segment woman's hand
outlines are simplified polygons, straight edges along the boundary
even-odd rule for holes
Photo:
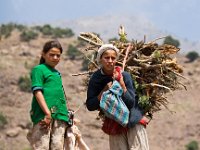
[[[123,89],[124,93],[127,91],[126,86],[124,82],[123,75],[122,74],[121,67],[117,66],[116,66],[114,71],[113,74],[113,78],[118,81]]]
[[[112,82],[107,83],[106,85],[100,93],[99,92],[98,99],[100,102],[101,98],[101,97],[104,91],[106,91],[110,89],[112,85]]]
[[[153,118],[151,118],[147,116],[145,114],[139,122],[141,124],[145,126],[146,127],[151,120]]]

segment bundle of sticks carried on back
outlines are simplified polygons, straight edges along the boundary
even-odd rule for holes
[[[147,113],[151,115],[155,112],[161,110],[163,106],[167,108],[168,102],[169,104],[166,94],[182,87],[186,89],[185,85],[180,82],[179,78],[185,78],[180,74],[183,72],[182,67],[178,64],[176,60],[175,55],[180,49],[172,45],[165,44],[161,44],[155,43],[162,38],[159,38],[147,43],[146,44],[145,40],[139,41],[134,40],[130,41],[127,40],[127,37],[123,26],[120,26],[119,31],[119,39],[116,39],[110,42],[120,50],[120,55],[117,64],[132,75],[133,80],[139,100],[139,104],[142,109]],[[88,69],[88,78],[98,67],[95,58],[98,49],[104,42],[94,33],[83,32],[79,34],[79,38],[87,42],[88,44],[84,49],[85,58],[89,60]]]

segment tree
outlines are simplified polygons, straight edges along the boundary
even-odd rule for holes
[[[71,60],[74,60],[77,56],[81,56],[79,55],[81,54],[77,48],[77,47],[74,46],[70,44],[68,47],[68,49],[66,53],[66,55],[68,55]]]
[[[41,29],[41,33],[42,31],[43,35],[48,35],[46,36],[52,35],[53,31],[53,28],[48,24],[44,25]]]
[[[70,29],[65,28],[67,29],[61,29],[63,28],[55,27],[57,28],[53,28],[53,37],[55,38],[59,38],[70,37],[74,36],[74,34],[72,30]]]
[[[163,44],[167,44],[172,45],[178,47],[180,46],[180,42],[172,37],[173,36],[167,36],[164,40]]]
[[[199,54],[195,51],[193,51],[189,52],[186,56],[186,58],[190,59],[189,60],[189,62],[192,62],[198,58],[199,58]]]
[[[35,32],[31,30],[27,30],[29,31],[23,31],[20,35],[21,42],[22,41],[29,42],[30,40],[35,39],[38,37],[38,33]]]
[[[31,92],[31,80],[29,76],[27,75],[23,76],[19,76],[21,77],[18,79],[18,85],[21,91],[27,92]]]
[[[13,23],[9,23],[7,24],[2,24],[0,28],[0,34],[4,36],[6,38],[8,38],[11,34],[14,29],[15,25]]]
[[[199,150],[198,144],[197,141],[191,141],[190,143],[186,145],[186,149],[189,150]]]

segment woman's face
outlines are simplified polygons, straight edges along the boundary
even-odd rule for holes
[[[61,54],[61,51],[57,48],[51,48],[47,53],[43,53],[42,55],[45,60],[45,63],[53,68],[55,68],[55,66],[59,63]]]
[[[103,70],[107,72],[111,72],[111,71],[113,72],[116,62],[117,58],[117,54],[114,50],[110,49],[112,50],[106,50],[102,55],[100,59],[100,63],[102,66]]]

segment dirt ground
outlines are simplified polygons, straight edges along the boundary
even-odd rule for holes
[[[13,36],[6,40],[2,40],[0,43],[0,53],[1,57],[0,62],[0,111],[7,119],[8,123],[5,127],[0,129],[0,150],[29,150],[30,146],[26,139],[26,135],[31,125],[29,114],[32,94],[20,91],[18,85],[19,76],[28,75],[30,69],[39,59],[40,53],[43,45],[48,39],[39,38],[38,40],[35,40],[28,43],[19,42],[16,33]],[[184,150],[186,145],[193,140],[198,141],[200,147],[200,103],[199,105],[200,99],[199,95],[200,87],[200,80],[199,76],[200,72],[200,61],[198,60],[192,63],[186,63],[184,56],[179,55],[177,58],[179,63],[181,63],[184,68],[184,75],[187,79],[183,80],[183,84],[187,85],[187,90],[182,89],[174,92],[168,95],[168,98],[170,102],[168,110],[164,108],[159,112],[154,115],[153,119],[147,127],[150,149],[153,150]],[[84,105],[86,97],[85,87],[83,85],[83,76],[71,76],[74,74],[81,72],[81,60],[70,61],[66,56],[63,56],[62,60],[57,69],[62,73],[63,79],[63,84],[65,88],[66,94],[69,99],[69,106],[76,111],[80,106],[80,108],[74,116],[81,120],[78,126],[82,133],[83,138],[92,150],[109,150],[108,141],[108,136],[101,131],[101,121],[96,119],[98,112],[89,112]],[[70,42],[73,42],[74,39],[60,39],[60,41],[63,47],[65,51]]]

